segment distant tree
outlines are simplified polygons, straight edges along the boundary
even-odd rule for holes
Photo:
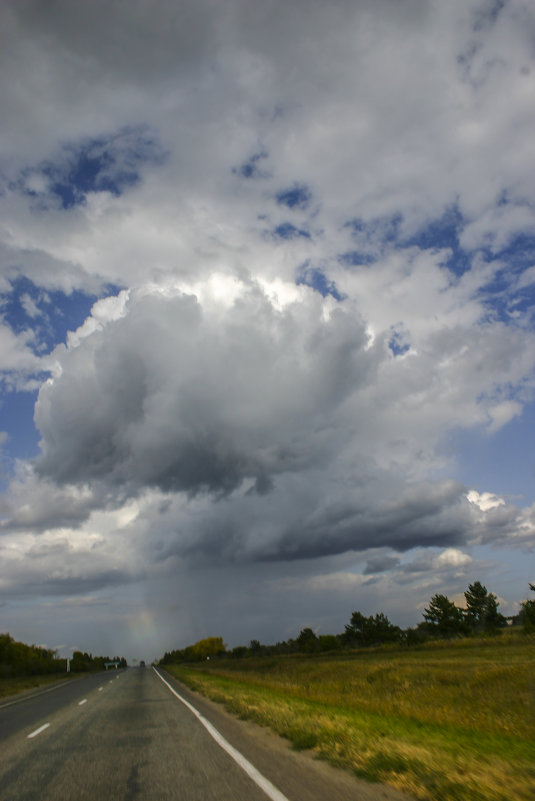
[[[390,622],[387,616],[380,612],[374,616],[367,617],[358,611],[352,613],[349,625],[345,625],[345,631],[343,637],[346,644],[351,645],[360,645],[364,646],[396,641],[401,639],[401,629]]]
[[[262,651],[263,647],[260,642],[256,639],[252,639],[249,644],[249,650],[251,654],[256,655],[260,653]]]
[[[78,651],[74,651],[73,656],[70,663],[70,668],[72,672],[82,672],[89,671],[91,667],[92,658],[85,652]]]
[[[318,635],[318,644],[320,652],[327,652],[332,651],[339,650],[341,646],[341,638],[336,635]]]
[[[11,677],[63,672],[65,668],[65,661],[58,659],[57,653],[53,650],[38,646],[15,641],[9,633],[0,634],[0,677]]]
[[[221,637],[210,637],[201,640],[185,649],[185,657],[187,661],[202,661],[211,658],[223,655],[226,651],[226,647]]]
[[[165,652],[164,656],[159,660],[159,664],[163,665],[166,664],[176,664],[181,662],[185,660],[184,650],[176,649],[169,652]]]
[[[535,599],[529,599],[522,602],[519,614],[520,623],[524,626],[525,631],[531,632],[535,631]],[[535,584],[530,583],[529,586],[531,591],[535,592]]]
[[[248,650],[246,646],[237,646],[231,649],[230,655],[234,658],[242,658],[248,655]]]
[[[382,613],[375,614],[375,616],[368,618],[368,636],[370,644],[381,643],[394,642],[401,639],[401,629],[390,622],[387,616]]]
[[[466,612],[465,614],[468,625],[473,632],[479,632],[492,631],[507,625],[506,619],[498,610],[499,605],[495,594],[487,592],[487,588],[478,581],[476,581],[468,587],[464,594],[466,601]]]
[[[311,628],[305,628],[300,633],[297,639],[297,647],[300,652],[311,653],[319,650],[319,644],[317,636]]]
[[[284,654],[293,653],[298,650],[297,641],[291,638],[286,641],[278,641],[275,645],[270,647],[271,653],[278,654]]]
[[[428,607],[424,611],[424,618],[430,632],[438,634],[439,636],[448,637],[463,634],[466,629],[463,612],[447,596],[440,594],[435,594],[431,599]]]
[[[106,663],[117,662],[119,667],[127,667],[127,662],[124,657],[114,656],[110,658],[109,656],[94,656],[88,652],[75,651],[70,662],[70,670],[73,672],[83,672],[100,671],[106,669]]]
[[[424,622],[419,624],[415,627],[406,629],[404,633],[404,640],[406,644],[410,646],[423,644],[429,639],[430,633],[428,624]]]
[[[343,636],[344,642],[348,645],[366,645],[366,640],[367,624],[368,618],[358,611],[354,611],[351,616],[349,624],[346,624]]]

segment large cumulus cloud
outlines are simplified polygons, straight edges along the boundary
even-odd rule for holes
[[[36,464],[40,474],[61,483],[105,482],[130,492],[146,486],[166,491],[229,493],[247,479],[254,480],[257,491],[267,491],[278,474],[326,467],[345,435],[339,428],[338,410],[343,401],[371,382],[378,362],[378,347],[371,346],[361,319],[333,303],[329,309],[312,290],[302,290],[300,301],[277,310],[258,286],[252,283],[228,305],[215,310],[204,308],[193,295],[155,290],[133,292],[124,314],[83,339],[75,348],[58,351],[58,373],[41,388],[34,416],[42,437],[42,455]]]
[[[501,384],[507,387],[516,361],[524,358],[516,332],[495,341],[490,333],[471,325],[476,311],[469,299],[451,331],[444,313],[440,337],[435,321],[415,333],[409,354],[395,357],[389,345],[387,321],[375,320],[371,291],[367,322],[351,300],[338,302],[305,286],[271,285],[222,277],[210,287],[202,283],[197,293],[174,285],[141,287],[97,303],[83,326],[55,351],[53,376],[41,387],[34,417],[42,436],[40,457],[36,458],[32,480],[56,483],[82,519],[100,505],[113,507],[155,491],[160,501],[134,524],[140,538],[154,542],[149,561],[164,562],[174,557],[204,562],[291,561],[384,547],[404,552],[417,547],[442,547],[502,539],[518,526],[518,510],[513,506],[488,510],[467,497],[467,487],[439,474],[452,466],[440,445],[451,426],[492,425]],[[447,287],[439,282],[437,296],[445,296]],[[15,515],[18,527],[25,527],[20,512]],[[500,367],[498,343],[505,354]]]

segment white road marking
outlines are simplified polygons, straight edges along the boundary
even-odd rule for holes
[[[80,706],[86,703],[87,703],[87,698],[85,698],[81,700],[78,704]]]
[[[78,677],[80,678],[67,680],[67,682],[61,681],[54,685],[43,690],[37,691],[34,693],[23,693],[21,696],[0,705],[0,709],[2,709],[15,704],[24,702],[24,701],[38,697],[43,694],[57,690],[62,688],[72,681],[80,681],[82,677]]]
[[[222,749],[235,761],[272,801],[288,801],[288,798],[282,793],[265,777],[236,749],[222,736],[219,732],[197,709],[178,693],[174,689],[162,676],[154,666],[153,669],[156,674],[174,695],[191,711]]]
[[[30,739],[35,737],[45,730],[50,726],[50,723],[46,723],[28,735],[27,738]]]

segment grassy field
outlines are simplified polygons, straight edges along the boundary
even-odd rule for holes
[[[296,749],[313,749],[317,756],[354,772],[357,776],[390,784],[419,799],[444,801],[535,801],[535,638],[508,632],[498,638],[430,644],[414,649],[377,649],[332,656],[286,656],[236,660],[226,659],[200,665],[165,666],[167,670],[194,689],[225,705],[232,713],[269,727],[290,741]]]
[[[67,679],[71,674],[53,674],[39,675],[16,678],[0,679],[0,699],[42,686]]]

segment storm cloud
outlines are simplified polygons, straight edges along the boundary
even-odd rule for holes
[[[277,475],[326,466],[336,452],[341,433],[338,411],[342,403],[372,381],[378,359],[377,348],[371,347],[360,319],[333,304],[328,312],[312,291],[304,291],[299,301],[277,310],[258,286],[246,286],[227,308],[205,309],[193,295],[152,292],[132,294],[121,317],[83,338],[75,348],[57,351],[57,374],[41,388],[34,417],[42,436],[42,455],[37,461],[38,474],[60,483],[104,482],[130,493],[147,486],[169,492],[228,494],[250,478],[260,493],[268,490]]]
[[[136,530],[159,544],[153,556],[159,563],[175,557],[201,563],[277,562],[312,559],[385,547],[400,553],[419,547],[449,547],[498,538],[513,528],[519,512],[510,506],[488,509],[468,500],[466,486],[455,480],[423,480],[429,465],[441,463],[437,446],[444,431],[443,408],[436,385],[415,384],[421,402],[414,408],[409,394],[399,396],[404,380],[417,381],[421,359],[428,365],[423,374],[448,387],[450,366],[437,360],[432,368],[428,353],[413,356],[412,375],[403,376],[385,337],[372,337],[355,307],[301,286],[275,295],[252,279],[221,284],[218,293],[202,290],[198,296],[182,289],[145,287],[97,303],[90,318],[54,354],[53,376],[41,387],[34,416],[42,437],[35,475],[62,488],[82,516],[101,506],[117,507],[150,491],[163,498],[160,510],[146,528],[141,520]],[[458,410],[460,415],[480,402],[464,382]],[[478,395],[486,380],[486,369],[479,369]],[[497,373],[495,360],[487,375],[495,381]],[[450,348],[448,338],[440,343],[444,354]],[[481,348],[474,356],[481,366],[484,356]],[[451,337],[451,347],[458,349],[457,337]]]

